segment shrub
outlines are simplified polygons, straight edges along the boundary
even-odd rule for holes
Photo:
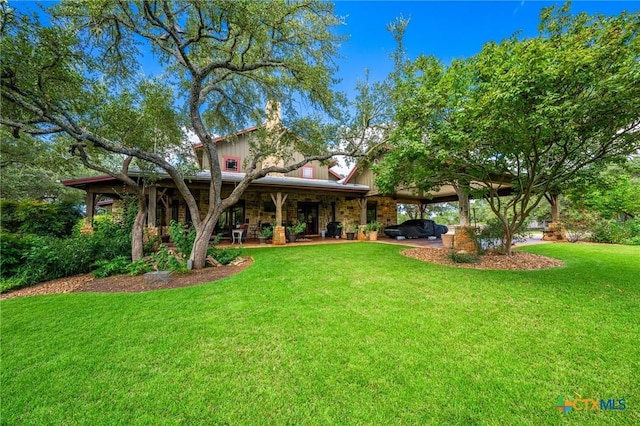
[[[456,252],[455,250],[451,250],[449,254],[449,258],[456,263],[462,263],[473,264],[478,263],[479,259],[478,255],[474,253],[464,252],[465,251]]]
[[[620,244],[636,245],[640,245],[640,219],[637,218],[623,222],[603,220],[596,224],[592,230],[591,234],[591,238],[593,242]]]
[[[128,266],[131,264],[130,259],[124,256],[119,256],[115,258],[110,260],[100,260],[94,263],[94,270],[92,271],[92,275],[97,278],[102,278],[114,275],[120,275],[128,272]]]
[[[576,242],[584,239],[597,222],[597,218],[593,214],[582,211],[578,212],[571,210],[562,213],[562,222],[564,225],[566,232],[568,242]]]
[[[214,247],[210,247],[207,251],[207,255],[212,257],[221,264],[226,265],[230,263],[242,254],[242,249],[233,247],[229,248],[219,249]]]
[[[28,235],[24,236],[18,234],[6,233],[0,233],[0,277],[6,278],[14,276],[18,273],[19,269],[24,263],[26,254],[33,246],[37,242],[37,237]]]
[[[502,223],[499,219],[495,218],[487,221],[486,225],[476,230],[475,238],[478,249],[478,254],[482,254],[491,251],[497,252],[499,253],[504,251],[504,245],[505,237]],[[512,242],[521,242],[526,240],[527,236],[526,231],[520,230],[514,233]]]
[[[158,251],[152,254],[149,258],[153,269],[158,270],[169,270],[178,273],[184,273],[188,272],[185,259],[179,259],[171,253],[169,251],[164,245],[160,245]]]
[[[36,200],[26,200],[22,201],[6,200],[0,201],[0,219],[4,230],[9,233],[14,233],[31,234],[41,236],[65,237],[70,235],[76,222],[82,216],[77,206],[66,202],[57,202],[49,203]]]
[[[130,275],[138,275],[143,274],[149,272],[153,270],[149,264],[147,259],[138,259],[137,261],[129,263],[127,267],[127,271],[126,272]]]
[[[189,258],[196,236],[196,230],[192,227],[186,228],[184,224],[173,221],[172,220],[169,229],[169,234],[179,253],[184,258]]]

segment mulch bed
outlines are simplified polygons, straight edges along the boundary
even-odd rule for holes
[[[503,270],[531,270],[544,269],[565,266],[562,261],[544,256],[520,251],[514,251],[512,256],[501,255],[493,253],[479,256],[479,263],[455,263],[449,256],[450,250],[442,248],[415,248],[402,251],[405,256],[412,257],[424,261],[458,267],[478,269]]]
[[[243,258],[242,264],[234,265],[229,265],[217,267],[209,267],[199,270],[194,270],[186,274],[173,274],[168,283],[157,283],[151,284],[145,283],[142,275],[137,276],[121,275],[98,279],[89,274],[80,275],[53,280],[37,284],[33,286],[16,290],[0,295],[0,300],[18,297],[60,293],[83,292],[141,292],[190,286],[219,280],[235,274],[249,267],[254,261],[249,258]]]

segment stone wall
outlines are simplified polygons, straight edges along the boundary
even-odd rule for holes
[[[326,230],[327,223],[332,222],[332,206],[335,202],[335,220],[344,223],[348,221],[360,222],[360,210],[359,197],[339,194],[333,195],[320,192],[308,191],[289,191],[283,190],[282,194],[288,194],[283,210],[283,221],[287,223],[297,222],[297,213],[298,203],[318,203],[318,231]],[[265,204],[271,201],[270,194],[278,192],[274,189],[273,191],[253,190],[246,190],[242,197],[245,205],[245,218],[249,219],[249,224],[266,223],[273,223],[275,219],[275,212],[264,211]],[[370,197],[367,202],[376,204],[376,219],[383,226],[396,223],[396,203],[393,199],[386,197]],[[208,190],[200,190],[197,196],[201,213],[205,212],[208,205]],[[187,210],[186,204],[181,200],[178,212],[179,221],[186,222]],[[223,197],[229,196],[229,191],[223,191]]]

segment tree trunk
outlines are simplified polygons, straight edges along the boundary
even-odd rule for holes
[[[209,241],[219,217],[219,213],[213,212],[214,213],[209,213],[196,229],[196,235],[189,260],[193,269],[200,269],[204,268],[206,263],[207,249],[209,245]]]
[[[559,223],[560,221],[559,204],[559,195],[557,194],[548,194],[550,195],[546,197],[551,206],[551,222],[554,223]]]
[[[458,198],[459,220],[459,224],[462,226],[469,226],[470,222],[469,211],[470,211],[469,196],[465,188],[461,186],[455,185],[454,187]]]
[[[147,206],[144,194],[141,193],[137,195],[138,201],[138,210],[133,224],[131,240],[131,257],[134,262],[144,257],[144,228],[147,212]]]
[[[513,233],[509,225],[503,227],[504,234],[502,243],[504,252],[506,255],[510,256],[513,254],[512,251],[512,247]]]

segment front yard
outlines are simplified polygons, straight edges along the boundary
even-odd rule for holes
[[[534,271],[494,271],[463,269],[426,263],[400,255],[401,246],[362,243],[342,245],[252,249],[245,252],[255,260],[246,271],[225,280],[193,287],[134,294],[63,294],[2,301],[1,387],[3,424],[518,424],[640,424],[640,247],[592,245],[550,244],[526,247],[527,251],[563,259],[565,267]],[[570,410],[566,415],[555,408],[559,399],[624,399],[625,410]]]

